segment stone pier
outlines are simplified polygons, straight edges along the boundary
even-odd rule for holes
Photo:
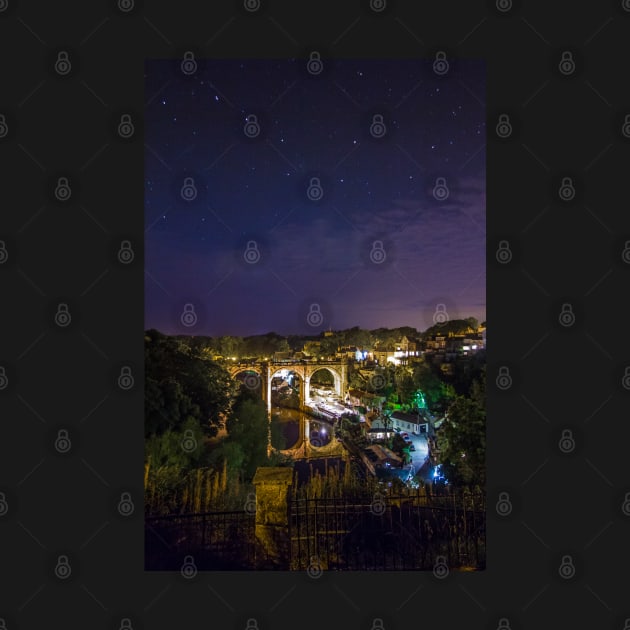
[[[256,510],[255,535],[258,542],[271,563],[279,570],[288,570],[290,558],[289,517],[289,509],[290,493],[293,481],[293,467],[259,467],[256,472],[253,481],[256,491]]]

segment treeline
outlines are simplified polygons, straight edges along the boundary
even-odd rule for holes
[[[169,337],[155,330],[147,330],[145,334],[145,485],[148,511],[155,512],[183,511],[192,505],[213,503],[218,505],[219,499],[229,495],[232,501],[237,501],[248,486],[258,466],[284,464],[280,456],[267,457],[268,425],[266,408],[257,393],[234,381],[226,370],[198,347],[182,338]],[[222,430],[225,434],[218,443],[213,440]]]
[[[358,327],[316,335],[292,335],[284,336],[274,332],[244,337],[232,336],[211,337],[207,336],[178,336],[173,338],[184,343],[201,356],[211,357],[220,356],[226,358],[250,358],[271,357],[275,352],[300,351],[310,342],[317,342],[320,353],[325,356],[334,355],[339,347],[356,347],[368,350],[378,347],[387,347],[400,341],[403,336],[413,339],[421,339],[437,334],[465,334],[478,328],[479,324],[474,317],[457,319],[433,326],[422,332],[412,327],[406,326],[395,328],[381,328],[369,330]]]

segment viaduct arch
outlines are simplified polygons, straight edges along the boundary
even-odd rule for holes
[[[299,376],[299,392],[300,410],[306,414],[311,411],[308,405],[311,377],[320,370],[325,369],[333,375],[335,393],[343,399],[348,389],[348,367],[346,361],[297,361],[295,362],[266,362],[242,364],[228,366],[228,371],[233,378],[242,373],[252,373],[252,378],[248,381],[245,376],[245,385],[255,390],[260,384],[263,401],[267,406],[268,426],[268,445],[267,449],[269,453],[273,450],[271,444],[271,420],[272,380],[276,374],[284,370],[293,372]],[[300,423],[298,440],[295,448],[285,449],[279,452],[296,457],[304,457],[331,456],[343,453],[343,447],[336,437],[332,436],[330,442],[324,446],[314,446],[310,443],[309,434],[309,421],[305,419]]]

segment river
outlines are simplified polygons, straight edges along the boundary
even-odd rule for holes
[[[299,410],[275,406],[271,410],[272,414],[272,418],[276,418],[280,425],[283,438],[285,443],[283,448],[291,448],[299,446],[299,427],[301,422],[309,422],[309,432],[311,443],[315,446],[323,446],[329,443],[333,433],[334,429],[332,424],[324,420],[315,418]],[[274,443],[273,447],[278,447]]]

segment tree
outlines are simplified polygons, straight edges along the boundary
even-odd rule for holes
[[[262,401],[253,399],[249,393],[241,392],[237,398],[226,422],[228,436],[220,446],[224,452],[224,456],[230,467],[238,468],[244,480],[251,480],[258,466],[265,465],[267,458],[268,432],[268,423],[266,407]],[[237,444],[242,452],[242,457],[238,463],[229,453],[236,452],[232,444]]]
[[[485,460],[486,444],[486,430],[485,385],[483,381],[475,381],[472,397],[457,396],[449,408],[446,419],[440,428],[439,439],[441,458],[445,475],[455,486],[484,486],[486,478],[486,464]]]
[[[416,389],[420,389],[424,395],[425,402],[428,408],[432,410],[439,407],[445,392],[444,383],[432,367],[423,362],[415,365],[413,369],[413,382]]]
[[[412,402],[414,394],[417,388],[412,374],[405,368],[399,365],[396,369],[396,392],[399,397],[401,404],[408,405]]]
[[[206,436],[215,436],[222,423],[222,417],[228,411],[234,391],[234,384],[228,372],[217,363],[204,357],[200,349],[192,349],[184,340],[164,335],[155,330],[145,332],[145,435],[160,434],[168,430],[180,431],[183,422],[191,418],[195,419]]]
[[[350,346],[354,346],[360,349],[367,349],[372,347],[372,338],[369,331],[361,329],[358,327],[354,327],[345,331],[344,330],[343,341],[343,345]]]
[[[189,470],[197,466],[201,465],[206,455],[203,445],[203,436],[196,418],[188,417],[179,430],[166,429],[163,433],[150,435],[145,444],[145,454],[147,461],[150,461],[153,468],[158,468],[162,466],[175,467],[184,470]]]
[[[464,321],[468,322],[469,327],[472,331],[476,332],[479,327],[479,323],[477,319],[473,317],[469,317],[464,319]]]

